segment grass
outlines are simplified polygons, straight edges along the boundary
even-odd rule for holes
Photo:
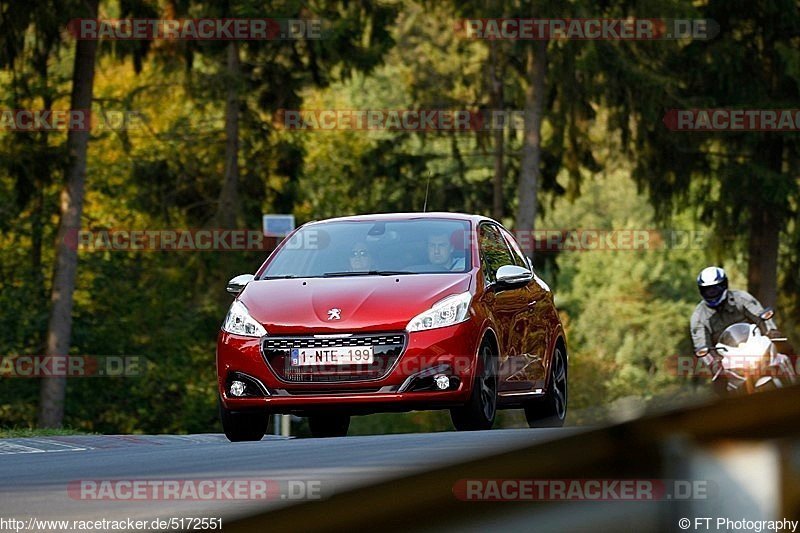
[[[17,438],[40,437],[78,435],[86,435],[91,433],[79,430],[68,428],[45,429],[25,428],[0,428],[0,438]]]

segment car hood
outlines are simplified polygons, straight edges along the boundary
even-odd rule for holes
[[[249,282],[238,298],[248,309],[253,318],[264,325],[270,335],[321,333],[343,331],[402,331],[413,317],[426,310],[442,298],[469,290],[470,273],[462,274],[427,274],[392,276],[364,276],[333,278],[282,279],[264,280]],[[330,309],[340,309],[340,319],[329,320]]]

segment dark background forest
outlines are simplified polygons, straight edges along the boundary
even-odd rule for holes
[[[800,5],[794,0],[661,0],[430,2],[358,1],[2,0],[0,4],[0,107],[5,110],[91,109],[93,115],[125,113],[136,119],[128,128],[20,132],[0,127],[0,354],[137,355],[148,360],[142,377],[45,380],[0,376],[0,428],[61,427],[100,433],[218,432],[214,354],[217,331],[231,300],[224,283],[236,274],[256,271],[267,251],[214,251],[90,250],[70,247],[68,236],[78,230],[235,228],[259,230],[263,213],[292,213],[298,223],[347,214],[422,210],[427,197],[427,209],[489,215],[517,230],[640,229],[695,233],[693,242],[642,250],[534,252],[535,268],[554,290],[570,346],[572,421],[581,422],[580,412],[635,400],[642,404],[708,387],[670,372],[670,357],[691,354],[687,320],[699,299],[694,278],[703,267],[715,263],[727,269],[733,287],[746,289],[777,310],[777,323],[797,344],[800,339],[800,133],[796,131],[682,132],[665,127],[664,116],[671,108],[800,109]],[[456,29],[461,19],[519,17],[712,19],[720,28],[714,38],[635,41],[554,39],[547,41],[469,39]],[[325,22],[322,38],[232,41],[164,40],[79,40],[66,29],[73,18],[250,18],[319,19]],[[469,131],[286,130],[278,118],[284,109],[474,109],[516,112],[523,119],[498,129]],[[351,433],[449,429],[448,417],[440,412],[365,416],[354,421]],[[499,424],[517,424],[508,413]]]

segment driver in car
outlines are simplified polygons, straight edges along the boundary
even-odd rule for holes
[[[429,235],[427,245],[429,263],[435,270],[448,271],[462,271],[465,267],[465,257],[453,257],[454,248],[449,234],[445,232],[443,233],[437,233]]]

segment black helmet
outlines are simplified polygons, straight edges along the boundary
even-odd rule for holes
[[[707,305],[712,308],[715,308],[723,302],[727,294],[728,284],[728,279],[723,269],[715,266],[711,266],[702,270],[697,278],[697,282],[701,296]]]

